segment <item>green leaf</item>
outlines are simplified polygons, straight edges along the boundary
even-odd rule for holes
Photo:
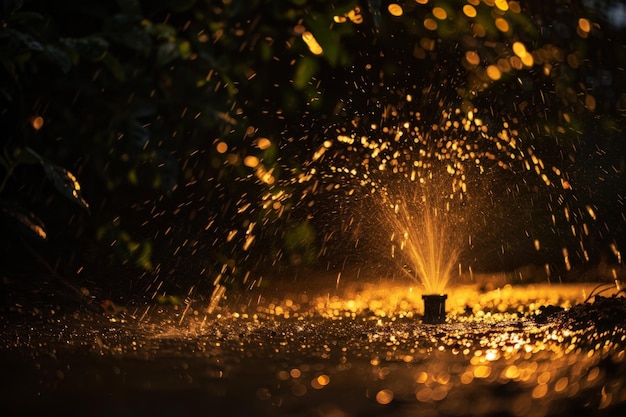
[[[169,192],[173,191],[178,183],[178,176],[179,168],[178,164],[175,159],[170,155],[163,155],[162,160],[163,162],[159,164],[159,169],[158,171],[160,186],[164,191]]]
[[[143,25],[141,22],[141,16],[132,14],[117,14],[105,23],[105,32],[108,38],[138,52],[145,53],[151,49],[152,45],[152,40],[150,30],[151,24]]]
[[[89,206],[85,199],[82,196],[81,187],[75,176],[69,171],[59,166],[47,161],[31,148],[25,147],[26,151],[38,159],[42,166],[47,177],[52,183],[55,188],[63,195],[89,212]]]
[[[149,242],[142,242],[137,249],[138,250],[133,251],[135,258],[135,264],[141,268],[145,270],[151,270],[153,266],[151,258],[152,254],[152,244]]]
[[[21,11],[16,13],[11,16],[11,23],[13,24],[26,25],[30,25],[34,23],[34,21],[45,21],[44,17],[40,13],[24,11]]]
[[[85,199],[82,196],[80,184],[72,173],[66,169],[46,161],[42,161],[42,165],[47,176],[57,190],[63,195],[89,212],[89,206]]]
[[[159,39],[166,39],[171,40],[176,38],[177,32],[175,28],[165,23],[157,23],[151,28],[158,40]]]
[[[180,297],[172,295],[158,295],[156,298],[157,303],[164,305],[170,304],[173,305],[182,305],[184,300]]]
[[[14,155],[11,155],[8,148],[4,147],[0,156],[0,165],[8,171],[13,167],[15,163],[15,159]]]
[[[141,7],[139,0],[117,0],[118,7],[126,14],[141,15],[142,12]]]
[[[294,79],[293,84],[295,89],[300,90],[304,89],[307,85],[313,76],[318,72],[319,66],[317,59],[309,56],[303,56],[299,61],[294,75]]]
[[[163,66],[176,59],[180,56],[178,47],[175,41],[171,41],[163,43],[159,47],[157,53],[157,64]]]
[[[0,201],[0,213],[2,213],[9,228],[28,239],[39,241],[48,239],[44,223],[33,213],[15,205],[4,201]]]
[[[16,12],[23,7],[23,0],[5,0],[2,5],[3,9],[3,11],[6,15],[10,15]]]
[[[61,70],[65,75],[69,72],[73,64],[72,60],[70,56],[66,51],[59,47],[54,45],[46,45],[46,52],[52,62],[54,62]]]
[[[178,12],[183,12],[190,9],[196,2],[196,0],[169,0],[168,5],[173,11]]]
[[[60,40],[65,47],[75,50],[80,56],[82,58],[95,62],[100,61],[106,57],[109,47],[109,43],[103,38],[99,36],[87,36],[89,37],[75,38],[64,38]]]
[[[102,61],[107,68],[115,78],[119,81],[126,81],[126,75],[124,70],[119,60],[109,53],[107,53],[104,57]]]
[[[134,143],[138,148],[142,149],[146,147],[150,140],[150,130],[137,120],[133,119],[129,121],[128,134],[132,139],[132,143]]]

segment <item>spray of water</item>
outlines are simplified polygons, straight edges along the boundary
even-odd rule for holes
[[[458,261],[461,250],[460,234],[458,229],[461,225],[459,216],[451,209],[450,202],[435,190],[431,190],[423,184],[417,184],[408,191],[404,191],[396,202],[388,201],[382,201],[382,217],[392,231],[391,240],[391,256],[400,260],[404,266],[403,270],[411,278],[419,282],[427,294],[440,294],[444,292],[451,278]]]
[[[544,263],[546,272],[562,253],[562,269],[569,272],[574,256],[588,260],[587,244],[598,210],[573,191],[578,185],[567,165],[576,163],[576,143],[565,132],[579,131],[573,115],[581,100],[568,93],[575,102],[554,114],[548,112],[559,105],[554,69],[575,57],[551,43],[530,42],[532,25],[510,27],[503,16],[521,18],[519,4],[491,3],[496,30],[489,34],[471,19],[466,35],[460,26],[445,28],[452,22],[464,22],[463,16],[445,18],[445,10],[437,6],[438,19],[421,12],[427,2],[408,2],[404,10],[398,3],[387,9],[372,8],[375,31],[362,23],[367,14],[359,8],[335,17],[336,29],[347,24],[361,36],[349,70],[332,69],[313,84],[325,101],[337,100],[332,114],[307,113],[289,123],[281,135],[266,138],[263,131],[251,125],[245,134],[251,141],[248,151],[229,147],[225,141],[216,142],[217,152],[225,157],[228,166],[245,167],[253,172],[236,190],[219,184],[219,200],[226,202],[220,216],[212,217],[205,229],[226,234],[228,249],[220,242],[225,265],[214,282],[218,286],[243,269],[234,260],[242,258],[258,264],[270,259],[272,265],[295,264],[291,259],[319,259],[323,265],[343,265],[348,257],[362,263],[390,252],[396,265],[424,286],[426,292],[442,292],[468,249],[473,252],[470,261],[489,262],[491,268],[502,268],[491,255],[513,258],[506,267],[512,268],[516,262]],[[305,31],[301,36],[311,53],[318,56],[324,46],[315,42],[314,32]],[[579,19],[579,35],[587,39],[589,20]],[[249,288],[262,281],[245,274],[242,281]],[[585,93],[585,106],[595,108],[595,98]],[[288,244],[272,246],[273,242],[282,240]],[[374,250],[364,255],[367,245]],[[399,17],[405,14],[407,27]],[[388,13],[390,20],[380,23]],[[463,11],[476,12],[472,6]]]

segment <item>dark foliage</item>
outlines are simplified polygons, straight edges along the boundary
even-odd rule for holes
[[[330,233],[337,212],[323,203],[310,208],[312,188],[297,179],[328,133],[355,116],[351,109],[381,110],[378,103],[396,98],[408,74],[416,78],[416,90],[438,84],[444,94],[466,106],[483,105],[497,112],[518,112],[520,124],[536,122],[536,152],[548,161],[570,164],[571,179],[589,188],[584,202],[563,193],[573,205],[585,207],[587,201],[614,203],[615,190],[607,185],[624,172],[622,129],[626,106],[624,27],[612,24],[606,13],[612,2],[594,10],[559,1],[553,9],[532,1],[517,13],[499,11],[485,3],[477,7],[478,19],[485,23],[485,35],[476,36],[472,19],[456,10],[457,2],[446,5],[449,15],[434,31],[423,26],[434,6],[408,2],[401,17],[389,15],[389,2],[263,1],[141,0],[90,1],[3,0],[0,12],[0,166],[0,196],[2,275],[5,281],[65,276],[77,286],[92,285],[118,292],[185,292],[191,283],[210,289],[216,282],[229,286],[251,286],[250,271],[269,265],[313,265],[322,259],[335,264],[345,259],[346,239]],[[544,56],[543,63],[506,72],[499,81],[487,78],[483,69],[509,54],[512,42],[520,40]],[[312,31],[325,52],[315,56],[302,39],[304,30]],[[491,22],[500,15],[510,20],[511,31],[499,31]],[[482,59],[480,65],[466,65],[463,55],[476,50]],[[594,23],[589,33],[575,33],[581,17]],[[618,212],[607,212],[602,223],[624,223]],[[573,143],[565,154],[552,150],[554,141]],[[345,85],[362,81],[367,87],[344,95]],[[374,79],[362,69],[367,63],[375,67]],[[433,105],[432,95],[424,94],[423,105]],[[602,177],[589,172],[603,163]],[[486,237],[485,243],[496,247],[498,238]],[[259,162],[245,163],[250,155]]]

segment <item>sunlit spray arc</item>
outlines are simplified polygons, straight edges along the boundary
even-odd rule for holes
[[[483,73],[478,61],[473,61],[475,44],[465,46],[470,49],[464,59],[458,60],[459,45],[455,43],[444,60],[391,43],[378,42],[381,52],[363,51],[345,76],[345,91],[327,124],[312,123],[308,156],[302,165],[304,169],[292,183],[309,184],[293,207],[304,209],[317,226],[323,241],[320,254],[329,256],[331,266],[349,247],[375,256],[370,260],[393,275],[399,270],[423,287],[423,294],[442,294],[454,278],[462,275],[465,266],[472,280],[474,268],[516,268],[520,262],[543,262],[547,272],[552,265],[548,252],[561,246],[566,270],[570,269],[569,252],[562,233],[570,231],[585,257],[586,224],[579,230],[584,214],[570,215],[577,203],[566,167],[561,167],[569,150],[561,145],[557,131],[534,123],[538,101],[504,77],[488,75],[497,68],[492,65]],[[514,42],[511,58],[532,58],[521,42]],[[430,60],[447,63],[440,71],[429,72]],[[348,253],[343,260],[356,259],[361,264],[367,257]],[[394,17],[403,14],[399,5],[388,10]],[[491,97],[502,86],[508,97]],[[441,42],[434,50],[444,53],[447,43]],[[338,23],[348,21],[347,15],[336,19]]]
[[[402,270],[411,278],[419,282],[424,288],[426,294],[443,294],[457,265],[461,250],[460,246],[459,231],[455,229],[453,215],[450,211],[450,204],[446,202],[442,204],[431,200],[431,196],[420,194],[421,185],[415,184],[413,195],[406,195],[394,204],[389,202],[384,203],[383,221],[388,222],[389,226],[392,231],[391,240],[391,257],[400,258],[407,266]]]
[[[477,116],[480,110],[463,111],[459,108],[439,107],[439,111],[422,113],[409,104],[412,100],[408,99],[397,106],[388,104],[380,108],[380,120],[362,120],[357,116],[351,127],[338,126],[336,140],[328,135],[312,157],[318,178],[329,184],[319,188],[333,192],[338,204],[359,200],[358,212],[364,214],[359,224],[373,220],[377,228],[371,237],[361,233],[360,237],[372,239],[373,248],[384,257],[391,258],[394,268],[421,285],[423,295],[443,297],[450,283],[461,274],[461,260],[465,261],[465,250],[473,248],[474,235],[494,235],[493,243],[513,233],[507,226],[519,223],[521,217],[515,216],[534,204],[531,198],[519,196],[525,186],[530,196],[540,189],[559,192],[555,185],[564,181],[559,170],[545,165],[534,151],[530,135],[521,135],[512,125],[517,123],[514,119],[489,117],[489,123]],[[480,247],[479,257],[505,247]],[[434,322],[442,322],[440,310]],[[500,224],[497,229],[490,224]]]
[[[454,194],[445,195],[445,187],[434,184],[432,177],[427,179],[421,178],[402,187],[394,193],[394,201],[388,201],[386,197],[382,203],[381,221],[387,225],[391,231],[391,257],[401,262],[403,272],[411,279],[416,281],[423,287],[424,311],[424,323],[441,323],[445,321],[445,293],[457,266],[462,249],[462,234],[464,218],[460,215],[465,207],[458,207],[458,201],[454,201]]]

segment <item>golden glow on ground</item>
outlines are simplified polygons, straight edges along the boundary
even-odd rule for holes
[[[459,285],[450,290],[447,304],[448,318],[444,325],[422,325],[420,319],[422,309],[419,291],[396,280],[365,283],[354,280],[321,287],[313,292],[295,288],[278,295],[272,287],[264,291],[257,289],[240,302],[226,300],[211,316],[200,310],[179,309],[179,315],[187,311],[188,318],[171,320],[184,326],[158,326],[161,332],[153,335],[153,341],[167,341],[177,338],[200,341],[195,348],[224,359],[237,352],[243,357],[253,351],[256,358],[265,358],[271,378],[258,381],[255,387],[256,399],[281,410],[293,399],[312,399],[327,392],[331,395],[357,385],[363,398],[378,406],[389,406],[397,402],[418,407],[437,405],[440,410],[459,416],[470,411],[488,414],[506,409],[517,416],[545,417],[552,404],[568,403],[582,393],[598,392],[596,407],[603,410],[626,400],[626,386],[621,379],[606,383],[603,361],[609,360],[616,366],[624,367],[626,334],[620,329],[594,330],[586,325],[570,326],[556,320],[540,320],[537,311],[546,306],[558,306],[566,310],[582,303],[594,290],[596,284],[496,286],[491,290],[480,290],[487,283],[497,284],[503,277],[496,274],[474,277],[481,285]],[[518,387],[505,406],[497,402],[481,401],[479,406],[466,394],[475,390],[496,389],[512,385]]]
[[[345,270],[341,281],[334,275],[277,280],[262,288],[231,294],[209,313],[206,299],[185,299],[184,304],[150,305],[120,310],[103,323],[84,311],[62,316],[59,312],[39,313],[35,326],[20,324],[0,328],[4,349],[14,349],[34,360],[43,377],[52,375],[66,389],[74,381],[84,381],[85,364],[96,374],[123,379],[124,392],[155,389],[158,394],[183,386],[200,391],[205,399],[219,398],[245,402],[252,415],[284,416],[297,407],[315,414],[333,409],[336,415],[361,415],[370,408],[393,415],[398,406],[412,412],[406,415],[513,415],[521,417],[548,417],[553,409],[572,411],[572,407],[583,407],[586,415],[596,415],[599,410],[611,415],[614,406],[626,402],[626,333],[619,321],[602,322],[602,315],[596,310],[570,321],[569,311],[598,303],[583,304],[597,284],[541,284],[520,286],[501,284],[505,274],[479,275],[458,278],[475,280],[473,285],[458,285],[450,289],[447,306],[448,322],[438,325],[421,324],[421,293],[401,279],[365,280]],[[545,307],[556,308],[557,313],[543,317],[537,312]],[[93,380],[94,386],[109,387],[119,379],[101,383]],[[607,287],[609,298],[618,287]]]

